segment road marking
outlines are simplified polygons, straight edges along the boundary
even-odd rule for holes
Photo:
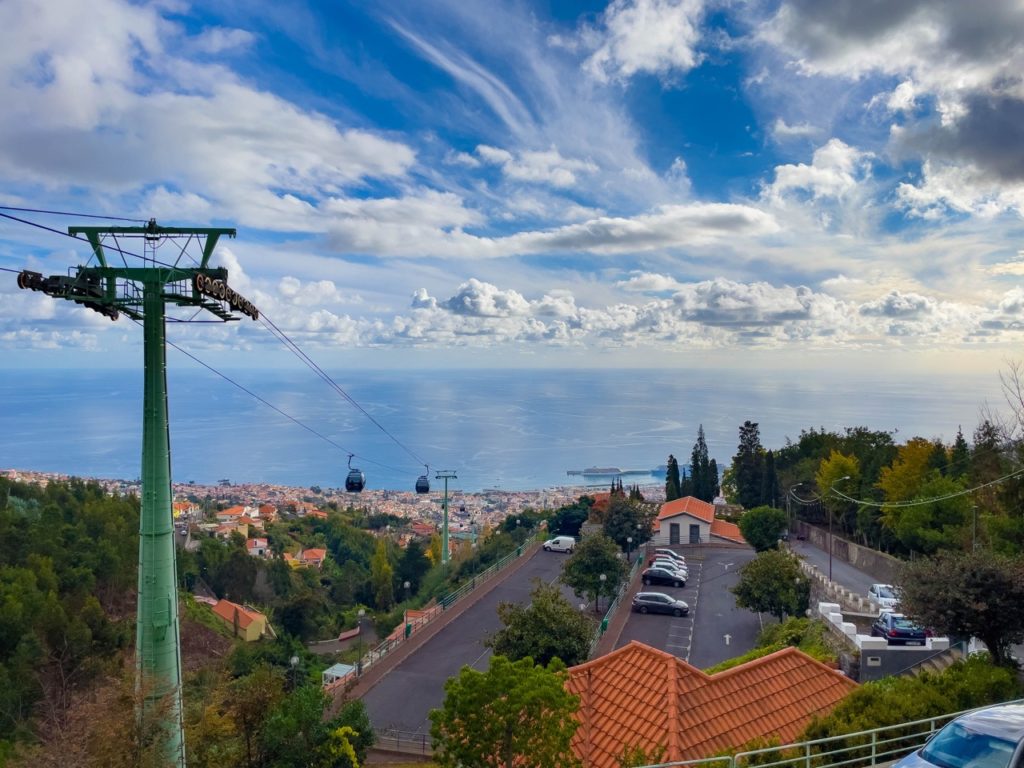
[[[731,635],[727,633],[724,636],[725,645],[728,646],[730,645]]]

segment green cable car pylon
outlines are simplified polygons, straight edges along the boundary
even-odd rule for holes
[[[456,472],[449,470],[443,470],[436,473],[435,478],[444,480],[444,494],[442,503],[443,509],[442,544],[442,564],[446,569],[449,561],[449,537],[448,514],[449,507],[448,496],[448,479],[457,479]]]
[[[143,694],[138,715],[144,724],[161,726],[165,758],[174,765],[185,767],[181,689],[181,661],[171,484],[166,372],[166,304],[208,311],[222,321],[238,320],[232,310],[259,319],[258,309],[227,286],[227,270],[207,266],[220,236],[235,237],[235,229],[160,227],[152,218],[145,227],[68,227],[71,236],[84,235],[90,243],[98,266],[76,267],[73,274],[48,277],[26,270],[18,275],[18,286],[80,303],[116,321],[121,313],[142,323],[144,332],[144,383],[142,473],[136,647],[137,689]],[[110,266],[105,251],[108,237],[115,242],[115,250],[123,256],[117,238],[144,240],[143,267]],[[156,251],[164,241],[186,239],[176,253],[173,265],[156,261]],[[191,243],[202,244],[202,256],[197,266],[179,266]]]

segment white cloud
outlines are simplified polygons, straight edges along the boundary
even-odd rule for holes
[[[661,75],[689,71],[701,61],[697,48],[700,38],[699,26],[704,13],[704,0],[613,0],[602,15],[603,28],[584,30],[583,43],[595,49],[582,66],[597,81],[624,81],[639,73]]]
[[[205,29],[188,43],[191,50],[206,54],[214,55],[246,48],[253,44],[255,36],[246,30],[235,28],[214,27]]]
[[[673,278],[661,274],[637,272],[632,274],[628,280],[620,281],[615,284],[624,290],[632,292],[664,292],[678,290],[683,285]]]
[[[779,166],[775,168],[775,179],[767,189],[768,197],[778,199],[795,190],[806,191],[814,198],[841,198],[854,190],[870,169],[869,162],[870,154],[862,152],[834,138],[815,151],[811,164],[794,164]]]
[[[594,163],[583,160],[564,158],[555,147],[545,151],[521,151],[515,156],[509,151],[481,144],[475,151],[484,163],[500,166],[507,177],[515,180],[551,184],[557,187],[567,188],[577,184],[577,173],[595,173],[598,169]]]
[[[782,141],[797,138],[805,138],[815,136],[821,132],[820,129],[806,122],[789,125],[781,118],[777,118],[771,129],[772,136],[778,141]]]

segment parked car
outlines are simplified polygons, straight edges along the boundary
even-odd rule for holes
[[[925,645],[927,633],[925,629],[916,624],[902,614],[888,611],[883,611],[872,625],[871,632],[872,636],[885,637],[889,645]]]
[[[674,586],[675,587],[684,587],[686,583],[686,579],[679,573],[675,571],[671,571],[665,568],[652,566],[646,569],[642,572],[642,583],[645,585],[657,584]]]
[[[685,566],[686,561],[684,556],[670,549],[664,548],[656,548],[655,550],[654,557],[666,557],[678,561],[680,564]]]
[[[868,591],[868,597],[883,609],[890,609],[896,607],[899,602],[899,598],[898,594],[893,586],[888,584],[872,584]]]
[[[638,592],[632,599],[632,609],[640,613],[662,613],[674,615],[678,617],[688,615],[689,609],[687,604],[683,601],[675,599],[665,593],[653,592]]]
[[[565,552],[572,553],[576,542],[575,538],[568,536],[557,536],[544,542],[543,549],[547,551]]]
[[[949,723],[931,737],[924,747],[905,757],[895,764],[895,768],[1008,768],[1019,764],[1020,759],[1014,757],[1021,753],[1024,742],[1024,704],[1000,704],[964,714]]]
[[[684,566],[680,566],[673,561],[660,559],[655,559],[648,563],[649,567],[657,567],[672,571],[677,573],[685,579],[688,577],[688,569]]]

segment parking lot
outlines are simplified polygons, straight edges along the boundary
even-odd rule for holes
[[[753,648],[763,625],[760,614],[736,607],[734,595],[728,589],[736,583],[738,569],[755,556],[751,550],[706,548],[680,548],[687,561],[689,576],[685,587],[678,588],[663,586],[640,587],[644,591],[657,591],[685,601],[690,609],[689,616],[677,617],[669,615],[631,613],[620,636],[617,647],[637,640],[670,653],[702,669],[742,654]]]

